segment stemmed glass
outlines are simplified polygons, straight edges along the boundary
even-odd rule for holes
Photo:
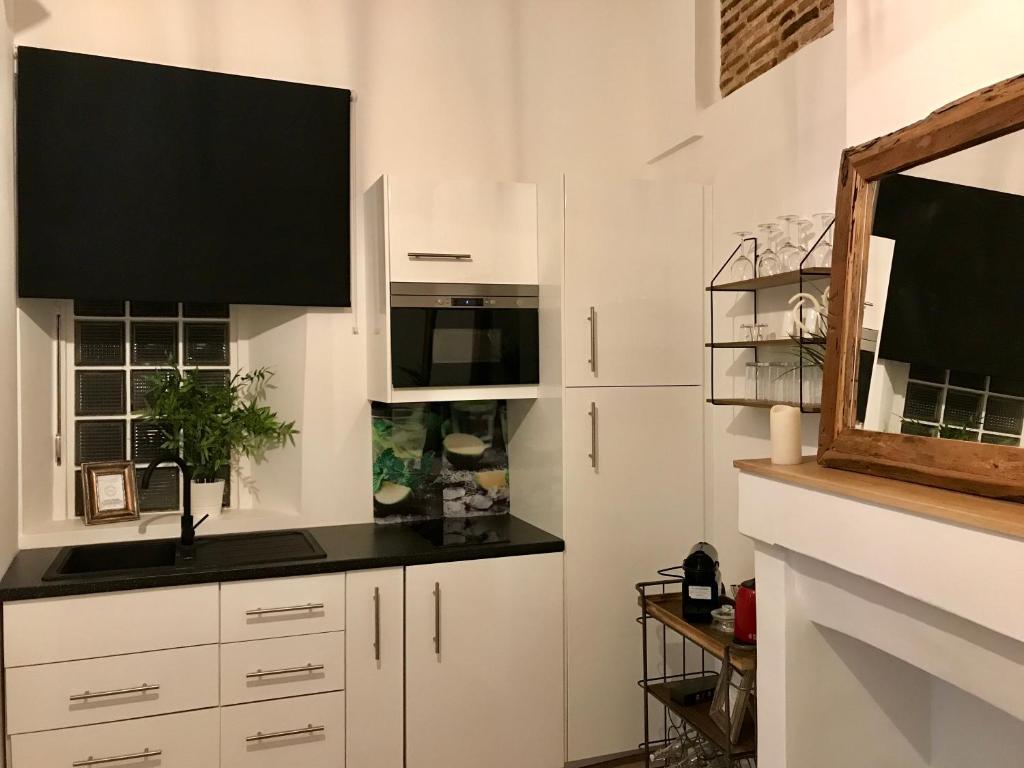
[[[808,250],[814,239],[815,228],[813,223],[808,219],[800,217],[796,222],[798,243],[797,244],[800,254],[796,267],[798,269],[806,264],[805,260],[808,256]]]
[[[759,225],[758,229],[761,234],[760,240],[764,242],[764,247],[757,259],[757,276],[762,277],[778,274],[783,270],[774,248],[780,234],[780,230],[777,224],[770,222]]]
[[[833,231],[831,227],[835,215],[829,211],[813,215],[822,235],[809,260],[809,266],[816,267],[830,267],[832,259],[832,247]]]
[[[786,271],[793,271],[798,269],[800,260],[802,257],[800,250],[796,245],[797,238],[793,232],[794,225],[798,218],[796,215],[784,215],[777,218],[785,223],[782,228],[784,239],[783,245],[778,249],[778,258],[781,268]]]
[[[731,267],[731,276],[734,281],[741,281],[750,279],[754,277],[754,267],[753,258],[754,242],[750,240],[752,233],[748,231],[739,231],[734,233],[740,240],[738,253]]]

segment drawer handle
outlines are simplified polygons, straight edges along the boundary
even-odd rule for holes
[[[246,742],[260,742],[265,740],[283,738],[301,735],[308,735],[325,732],[325,726],[309,724],[303,728],[286,730],[268,733],[258,732],[254,735],[246,737]]]
[[[245,674],[247,679],[260,679],[264,677],[303,673],[310,673],[325,670],[324,664],[310,664],[302,666],[276,669],[272,670],[259,670]]]
[[[321,602],[317,603],[308,603],[300,605],[278,607],[266,608],[259,608],[251,609],[246,611],[246,616],[253,616],[257,617],[267,615],[295,612],[321,610],[325,608],[324,603]]]
[[[82,693],[71,695],[69,701],[74,702],[83,701],[87,701],[91,699],[115,696],[147,693],[159,690],[161,685],[151,685],[145,683],[139,686],[95,692],[86,691]]]
[[[450,253],[409,252],[408,256],[410,260],[428,260],[451,261],[472,261],[472,254]]]
[[[89,766],[104,765],[119,762],[123,762],[131,760],[143,760],[153,757],[157,757],[162,755],[162,749],[151,750],[147,748],[141,752],[98,758],[90,757],[84,760],[76,761],[72,763],[72,768],[86,768]]]

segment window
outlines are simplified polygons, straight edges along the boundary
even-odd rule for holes
[[[946,437],[974,442],[1014,446],[1020,446],[1024,428],[1024,382],[911,365],[904,404],[901,431],[905,434],[914,434]]]
[[[181,484],[180,470],[171,464],[155,469],[149,489],[141,489],[141,475],[147,463],[160,454],[164,438],[159,425],[133,417],[144,406],[152,377],[170,368],[197,369],[202,380],[226,383],[231,377],[233,344],[229,305],[141,302],[74,302],[73,306],[73,328],[65,358],[69,362],[65,404],[69,425],[64,460],[74,468],[74,480],[67,494],[77,516],[83,514],[79,466],[86,461],[131,460],[136,466],[140,509],[143,513],[180,510]],[[230,477],[227,472],[224,503],[230,506],[232,495]]]

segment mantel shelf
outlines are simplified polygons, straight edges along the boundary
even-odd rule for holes
[[[799,284],[802,280],[817,280],[831,277],[831,267],[812,267],[803,269],[766,276],[708,286],[705,291],[714,292],[745,292],[774,287]]]
[[[800,465],[773,465],[769,459],[737,460],[733,465],[743,472],[819,491],[847,497],[944,521],[1004,535],[1024,539],[1024,505],[1020,504],[848,471],[823,467],[813,457],[805,457]]]
[[[776,405],[785,405],[799,408],[805,413],[820,413],[820,406],[807,404],[802,405],[797,402],[793,402],[769,400],[734,398],[715,398],[707,400],[707,403],[718,406],[743,406],[761,408],[770,408]]]
[[[705,348],[718,349],[770,348],[775,347],[797,347],[801,345],[801,342],[796,339],[786,338],[784,339],[772,339],[753,341],[711,342],[705,343]],[[820,346],[824,345],[824,341],[819,339],[803,339],[802,344]]]

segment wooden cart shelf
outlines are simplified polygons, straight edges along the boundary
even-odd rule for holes
[[[756,648],[737,645],[730,634],[718,630],[709,625],[697,625],[684,620],[682,613],[682,593],[668,593],[664,594],[649,595],[646,599],[646,612],[652,617],[705,650],[720,661],[724,656],[726,647],[730,648],[732,666],[741,672],[749,671],[756,668]]]
[[[710,716],[710,701],[689,705],[679,703],[672,697],[673,689],[682,683],[667,682],[669,683],[656,683],[645,686],[648,693],[668,708],[675,714],[688,722],[704,736],[724,752],[729,750],[729,741],[727,736]],[[748,710],[739,742],[732,745],[731,756],[733,760],[739,760],[756,754],[756,731],[752,716]]]

